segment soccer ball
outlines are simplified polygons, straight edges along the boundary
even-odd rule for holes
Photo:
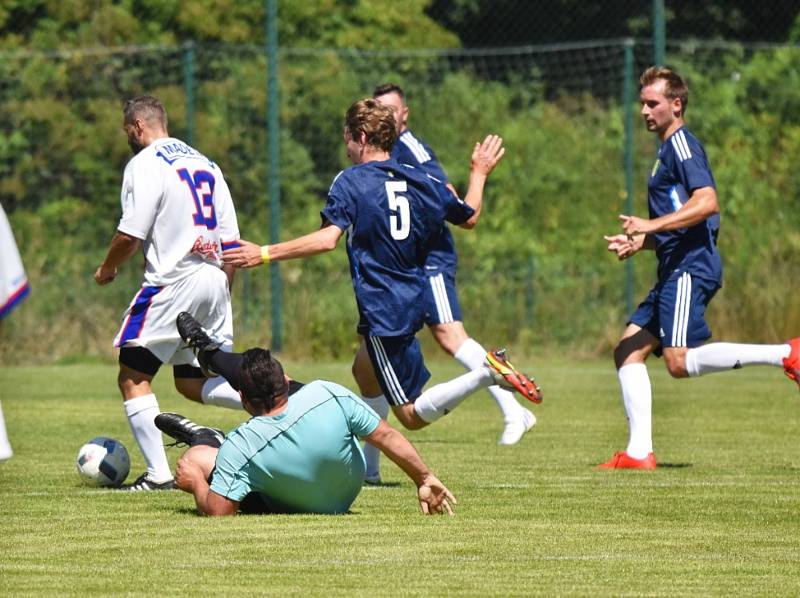
[[[130,470],[130,458],[124,445],[116,439],[101,436],[93,439],[82,446],[77,456],[76,463],[78,473],[85,483],[92,486],[119,487],[126,478]]]

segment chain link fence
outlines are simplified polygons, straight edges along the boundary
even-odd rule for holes
[[[623,159],[626,143],[634,150],[634,212],[645,213],[645,184],[656,142],[635,122],[632,137],[626,138],[626,109],[636,110],[635,97],[623,102],[626,48],[632,51],[634,74],[654,61],[650,39],[535,43],[509,36],[525,46],[437,50],[359,50],[287,48],[280,49],[280,173],[269,172],[267,149],[267,61],[263,46],[207,43],[43,52],[21,51],[0,53],[0,200],[10,214],[34,291],[26,306],[3,324],[0,360],[37,353],[44,359],[73,354],[111,355],[110,342],[121,313],[141,280],[138,264],[128,265],[113,286],[97,288],[91,278],[119,219],[119,184],[129,153],[121,129],[121,100],[146,92],[161,97],[170,112],[170,133],[191,142],[221,165],[236,200],[243,237],[266,243],[268,226],[267,177],[281,176],[282,239],[315,229],[330,181],[347,164],[341,139],[343,111],[354,99],[369,95],[375,85],[392,80],[405,88],[411,110],[409,126],[433,147],[457,188],[465,190],[471,145],[485,133],[496,132],[505,138],[509,153],[487,187],[485,213],[476,232],[456,232],[460,263],[459,286],[467,331],[486,344],[508,343],[523,354],[552,346],[590,354],[610,348],[626,318],[624,269],[606,253],[601,235],[614,233],[626,199]],[[721,244],[727,267],[726,289],[716,301],[711,320],[716,332],[729,338],[776,340],[799,328],[798,307],[789,283],[799,274],[791,255],[800,245],[796,200],[799,181],[791,158],[800,148],[800,86],[796,86],[798,50],[796,46],[697,41],[668,43],[668,61],[687,74],[693,92],[688,124],[707,145],[720,192],[723,215]],[[352,353],[356,313],[343,249],[328,255],[282,264],[284,346],[293,355],[338,358]],[[234,291],[237,337],[243,345],[269,343],[271,297],[267,271],[240,273]],[[637,298],[654,280],[655,262],[644,255],[634,265]],[[511,8],[527,5],[527,24],[543,18],[535,3],[498,2],[498,14],[515,22],[524,20]],[[637,32],[637,12],[631,12],[619,33]],[[436,16],[448,3],[432,2],[429,12]],[[465,9],[480,3],[450,2]],[[49,355],[38,345],[47,337]],[[776,314],[765,324],[764,313]]]

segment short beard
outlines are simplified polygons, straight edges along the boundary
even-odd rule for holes
[[[146,146],[141,144],[134,139],[128,138],[128,144],[134,155],[135,155],[142,151]]]

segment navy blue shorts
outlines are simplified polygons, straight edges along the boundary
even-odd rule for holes
[[[448,323],[456,321],[462,321],[462,317],[456,289],[455,276],[447,271],[428,276],[424,296],[425,324],[430,325]]]
[[[670,347],[698,347],[711,337],[711,331],[705,320],[705,309],[719,288],[718,283],[705,279],[691,276],[688,272],[676,272],[666,281],[657,283],[631,317],[630,322],[645,329],[661,341],[661,348]]]
[[[379,384],[387,400],[390,405],[400,405],[414,401],[421,393],[424,386],[430,378],[430,373],[425,366],[419,343],[414,334],[396,337],[365,336],[365,343]]]

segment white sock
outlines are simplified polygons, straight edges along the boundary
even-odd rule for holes
[[[789,344],[768,345],[729,343],[720,342],[690,349],[686,353],[685,365],[688,373],[693,377],[715,372],[731,370],[750,365],[769,365],[783,368],[783,360],[790,354],[791,348]]]
[[[496,385],[493,385],[486,388],[502,412],[505,423],[517,420],[523,416],[523,409],[516,400],[512,393]],[[469,338],[462,343],[454,355],[455,359],[468,370],[473,370],[483,366],[487,352],[476,340]]]
[[[490,371],[485,367],[481,366],[452,380],[433,386],[420,395],[414,403],[414,409],[418,416],[426,422],[431,423],[450,412],[472,393],[481,388],[485,388],[494,383],[494,379]]]
[[[4,418],[1,403],[0,405],[0,461],[8,459],[13,456],[13,452],[7,436]]]
[[[364,453],[366,464],[366,469],[365,478],[380,478],[380,450],[369,443],[364,442]],[[390,406],[384,395],[382,394],[376,397],[362,397],[362,400],[376,412],[383,420],[387,419],[390,410]]]
[[[204,384],[201,391],[201,399],[204,404],[239,410],[243,409],[239,392],[234,389],[221,375],[213,378],[208,379]]]
[[[131,430],[146,461],[148,477],[153,481],[159,483],[172,479],[172,476],[163,444],[161,432],[154,424],[154,419],[160,412],[157,400],[154,394],[149,394],[124,401],[124,406]]]
[[[623,400],[629,423],[629,441],[626,451],[632,458],[643,459],[653,451],[652,436],[652,399],[651,386],[646,366],[642,363],[634,363],[622,366],[618,372],[618,376],[623,396]]]

